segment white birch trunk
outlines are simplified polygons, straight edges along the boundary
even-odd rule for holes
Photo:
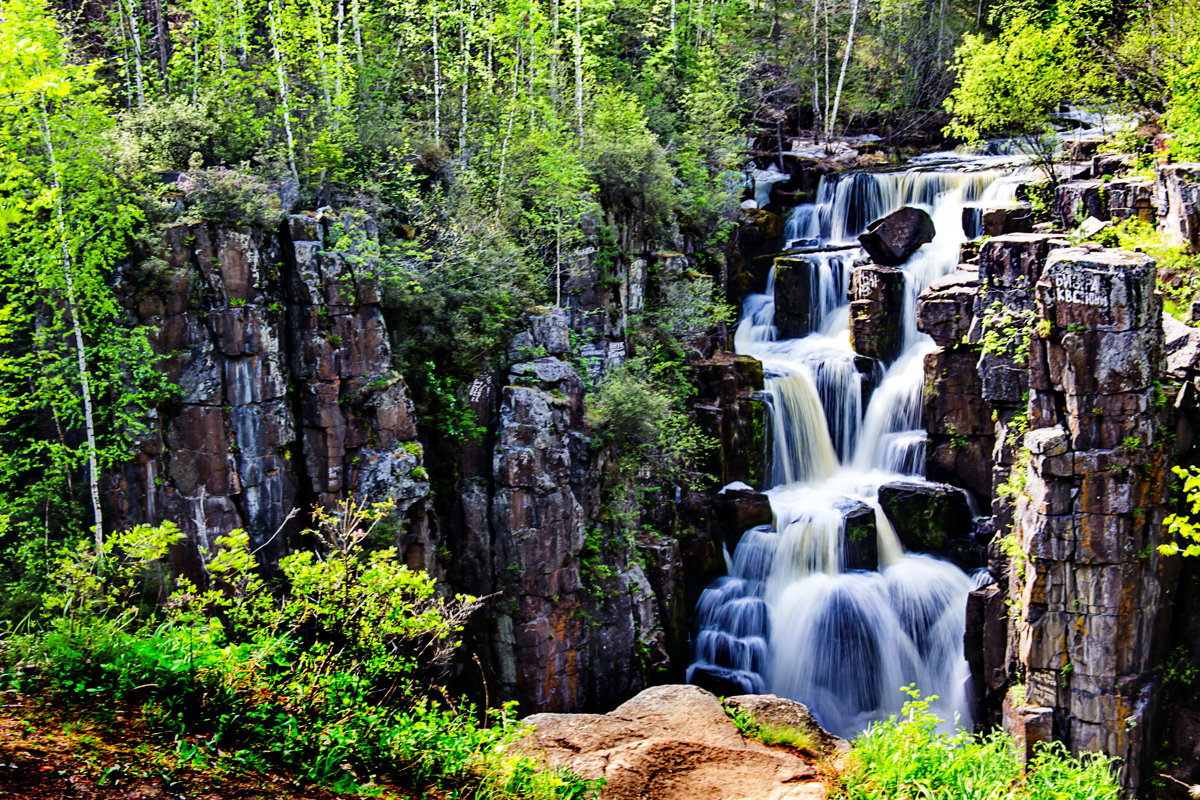
[[[60,258],[63,271],[67,298],[68,322],[76,354],[77,367],[79,371],[90,479],[90,491],[94,520],[94,540],[99,556],[103,543],[103,519],[100,498],[100,476],[98,464],[94,412],[86,350],[78,309],[71,252],[67,240],[67,230],[62,200],[63,188],[56,159],[56,155],[47,120],[48,114],[44,97],[42,97],[40,122],[45,146],[50,165],[55,195],[55,213],[60,245]]]
[[[836,92],[831,113],[826,122],[826,132],[827,138],[832,137],[840,104],[844,83],[853,45],[859,6],[859,0],[852,0],[851,13],[851,18],[846,40],[846,44],[838,79]]]

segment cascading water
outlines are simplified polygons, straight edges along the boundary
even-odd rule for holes
[[[905,552],[877,500],[880,485],[899,478],[920,479],[924,470],[924,433],[921,427],[923,360],[933,343],[915,325],[915,298],[935,279],[955,269],[959,247],[970,231],[963,231],[964,208],[1004,205],[1011,200],[1020,176],[1010,170],[952,171],[916,169],[905,172],[844,174],[823,177],[815,203],[796,208],[784,231],[790,248],[810,248],[810,334],[780,341],[774,323],[774,270],[764,293],[747,296],[735,338],[736,350],[763,361],[773,434],[768,481],[774,524],[746,531],[732,556],[729,574],[704,591],[697,608],[698,630],[689,681],[699,668],[753,692],[768,691],[805,702],[828,730],[847,737],[899,710],[905,698],[901,688],[914,683],[923,694],[937,694],[936,710],[945,719],[969,726],[968,671],[962,651],[965,604],[973,580],[947,561]],[[907,294],[901,355],[879,376],[868,406],[863,405],[863,376],[849,340],[849,308],[846,292],[853,264],[865,260],[856,240],[868,223],[904,205],[918,205],[931,213],[938,235],[903,264]],[[878,569],[847,571],[847,517],[874,511]]]

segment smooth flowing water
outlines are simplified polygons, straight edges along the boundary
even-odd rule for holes
[[[930,556],[905,552],[877,499],[880,485],[897,479],[918,480],[923,476],[925,435],[921,427],[923,360],[933,343],[915,325],[915,298],[934,280],[956,269],[959,245],[978,230],[964,230],[964,208],[998,206],[1011,201],[1020,176],[1009,169],[959,169],[926,168],[887,173],[847,173],[823,177],[815,203],[795,208],[784,232],[790,248],[823,248],[805,255],[812,271],[811,332],[799,339],[778,340],[774,322],[774,271],[763,293],[747,296],[735,338],[736,349],[763,361],[772,428],[767,490],[775,523],[745,532],[730,560],[729,574],[704,591],[697,608],[698,631],[690,680],[700,668],[757,693],[770,692],[805,702],[825,728],[846,738],[899,710],[906,696],[901,689],[913,683],[923,695],[937,694],[935,709],[944,719],[970,727],[968,672],[962,649],[966,597],[973,580],[952,564]],[[856,238],[870,222],[904,205],[922,206],[933,217],[938,235],[903,264],[907,290],[901,355],[870,378],[875,388],[864,406],[864,378],[850,344],[847,290],[853,266],[866,260]],[[847,570],[847,517],[874,513],[878,569]]]

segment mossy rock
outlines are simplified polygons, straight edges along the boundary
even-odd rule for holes
[[[879,493],[879,502],[906,550],[948,557],[951,541],[969,535],[973,528],[973,518],[965,491],[948,484],[913,481],[897,481],[881,486]]]

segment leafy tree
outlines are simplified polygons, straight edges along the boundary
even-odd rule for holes
[[[1023,137],[1039,166],[1054,180],[1053,162],[1056,144],[1050,134],[1056,129],[1054,113],[1064,101],[1082,102],[1098,97],[1105,83],[1089,53],[1083,48],[1069,22],[1055,21],[1047,25],[1037,24],[1029,16],[1019,15],[1006,21],[1001,36],[989,41],[981,34],[968,34],[956,53],[953,67],[959,82],[946,102],[946,108],[955,116],[946,132],[974,143],[987,136],[1007,135]]]
[[[128,238],[138,225],[142,214],[122,188],[103,146],[113,120],[106,112],[107,93],[95,78],[96,64],[74,64],[65,41],[42,0],[6,0],[0,7],[0,306],[3,310],[3,356],[0,360],[0,439],[0,513],[8,514],[9,532],[30,546],[33,531],[56,537],[63,522],[76,516],[80,492],[74,481],[83,471],[94,536],[99,544],[103,533],[100,480],[102,471],[127,457],[129,435],[137,432],[144,410],[163,395],[145,336],[128,330],[108,282],[112,268],[127,252]],[[10,540],[9,558],[20,548]]]

